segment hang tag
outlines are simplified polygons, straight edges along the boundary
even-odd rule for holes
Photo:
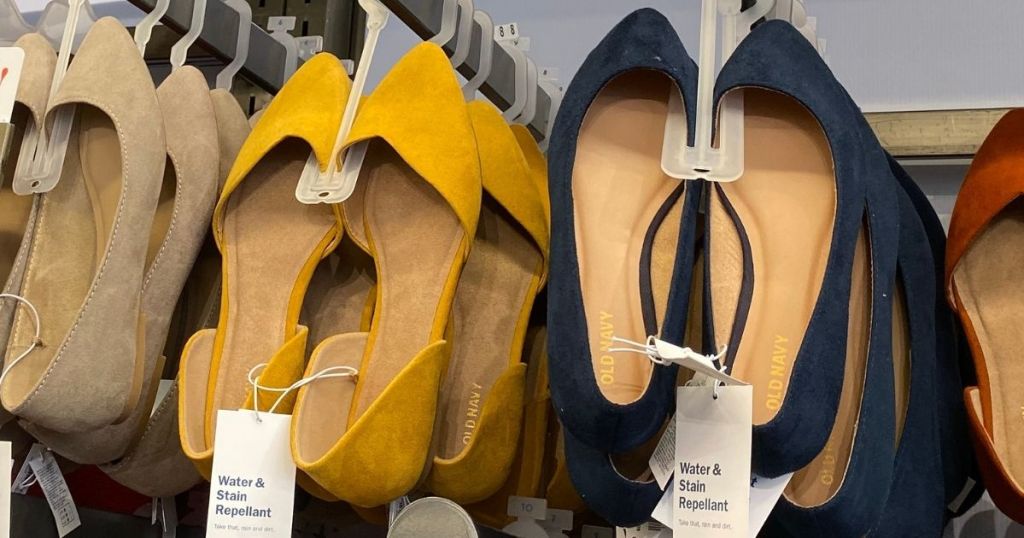
[[[765,478],[753,474],[750,479],[749,536],[755,538],[760,530],[764,525],[783,492],[790,481],[793,473],[788,473],[779,477],[773,478]]]
[[[561,531],[571,531],[573,528],[573,522],[574,516],[573,512],[569,510],[553,509],[548,509],[546,520],[540,524],[548,531],[549,538],[564,538],[567,536]]]
[[[4,483],[0,485],[0,538],[10,538],[11,505],[11,494],[10,479],[13,468],[12,451],[11,442],[4,441],[0,443],[0,468]]]
[[[674,416],[670,421],[664,432],[649,461],[649,467],[660,488],[664,491],[670,480],[675,466],[675,436],[676,422]]]
[[[656,522],[647,522],[641,527],[644,534],[644,538],[672,538],[672,530],[666,526]]]
[[[651,515],[653,519],[669,527],[673,524],[673,502],[675,498],[675,488],[667,488],[664,492],[662,496]]]
[[[588,525],[582,525],[581,538],[615,538],[615,532],[612,528]]]
[[[726,386],[717,388],[717,399],[714,387],[684,386],[677,389],[675,470],[672,488],[674,492],[672,531],[691,537],[724,537],[747,538],[750,488],[752,395],[751,386]]]
[[[520,37],[519,28],[519,24],[515,22],[508,23],[494,26],[493,40],[501,42],[515,42]]]
[[[230,411],[221,409],[218,413],[206,532],[207,538],[277,537],[290,538],[292,534],[296,469],[292,459],[289,444],[291,415],[264,413],[257,414],[250,410]]]
[[[1,47],[0,52],[0,123],[10,123],[25,56],[24,50],[19,47]]]
[[[22,495],[26,494],[31,485],[35,483],[35,478],[29,462],[40,450],[45,450],[44,446],[38,443],[33,443],[18,473],[12,483],[11,492]]]
[[[30,452],[28,460],[32,472],[37,478],[40,486],[53,514],[59,536],[62,538],[80,526],[81,522],[78,512],[62,473],[52,453],[48,450],[37,450],[34,445],[35,454]]]
[[[716,368],[711,359],[706,356],[698,354],[692,351],[658,339],[654,339],[654,346],[659,357],[665,361],[679,365],[695,372],[694,380],[696,384],[707,384],[705,379],[710,378],[721,382],[726,385],[747,385],[747,383],[732,377]]]

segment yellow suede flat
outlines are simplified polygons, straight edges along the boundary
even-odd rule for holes
[[[450,355],[447,334],[455,289],[475,233],[480,212],[481,184],[477,147],[465,101],[447,58],[438,46],[424,42],[407,53],[363,103],[347,143],[370,142],[359,180],[363,192],[345,204],[346,214],[354,202],[361,202],[363,234],[375,264],[378,282],[370,333],[351,333],[327,338],[313,353],[306,376],[331,366],[357,366],[358,379],[323,379],[300,389],[292,424],[292,450],[297,466],[333,495],[359,507],[379,506],[410,492],[424,476],[432,456],[433,431],[440,390]]]
[[[305,63],[285,84],[244,143],[231,170],[213,216],[213,234],[223,258],[222,296],[218,327],[197,332],[185,346],[180,369],[180,435],[183,449],[207,478],[212,464],[216,413],[222,409],[251,408],[254,404],[246,375],[256,364],[267,363],[258,378],[261,386],[284,387],[299,379],[305,366],[307,328],[297,324],[304,297],[316,265],[336,247],[342,233],[338,208],[322,205],[306,205],[294,200],[294,189],[311,149],[324,169],[327,165],[351,84],[338,58],[321,53]],[[267,392],[256,403],[265,411],[277,395]],[[290,413],[293,396],[278,406],[278,412]]]
[[[431,492],[462,504],[486,499],[505,483],[515,456],[522,420],[526,365],[522,363],[523,342],[534,301],[543,283],[547,268],[548,225],[541,193],[537,187],[516,137],[493,104],[480,101],[468,105],[480,156],[484,195],[476,237],[460,280],[453,307],[453,346],[441,410],[438,450],[426,486]]]

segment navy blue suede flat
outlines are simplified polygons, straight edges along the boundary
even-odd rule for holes
[[[970,437],[962,394],[965,387],[977,385],[974,381],[965,377],[974,375],[973,365],[957,320],[944,298],[944,258],[946,250],[946,234],[935,210],[923,192],[896,160],[889,156],[890,166],[895,177],[915,208],[926,233],[933,264],[935,292],[936,376],[936,402],[939,413],[939,442],[942,452],[942,470],[944,477],[945,501],[949,511],[948,516],[953,517],[964,513],[976,503],[983,493],[984,489],[970,443],[962,442]]]
[[[663,174],[659,163],[670,95],[681,95],[691,122],[694,115],[696,68],[669,22],[657,11],[641,8],[619,22],[588,56],[567,89],[553,127],[548,156],[552,223],[548,308],[550,384],[553,404],[563,425],[579,444],[601,452],[625,453],[650,440],[674,409],[675,366],[657,366],[640,355],[610,353],[613,336],[641,342],[653,334],[669,342],[680,343],[686,325],[693,260],[693,246],[701,182],[678,181]]]
[[[870,536],[940,536],[945,523],[946,494],[943,453],[946,449],[940,441],[940,421],[943,417],[935,412],[937,402],[941,409],[943,397],[937,382],[942,360],[950,358],[951,353],[941,351],[937,346],[936,294],[941,276],[935,272],[934,253],[918,209],[906,190],[899,192],[901,211],[900,239],[898,263],[898,284],[894,316],[896,320],[894,324],[893,360],[897,376],[897,449],[892,483],[884,511],[871,532]]]
[[[851,463],[861,457],[879,466],[875,479],[888,483],[885,467],[891,472],[893,443],[892,365],[879,366],[889,360],[889,330],[868,332],[868,325],[888,327],[891,311],[890,297],[895,272],[898,213],[894,184],[885,156],[872,133],[864,128],[859,112],[812,45],[787,22],[769,21],[756,27],[725,64],[716,82],[716,102],[728,92],[743,90],[745,106],[745,174],[738,180],[709,188],[706,234],[706,336],[715,348],[728,344],[725,361],[731,375],[754,385],[752,471],[768,478],[803,469],[821,456],[833,430],[848,368],[866,371],[861,393],[844,412],[871,420],[857,426],[858,446],[888,446],[888,456],[883,449],[849,457]],[[851,281],[868,282],[853,293],[868,294],[851,303]],[[851,306],[871,311],[869,317],[852,318]],[[865,255],[854,259],[859,235]],[[809,493],[802,504],[813,504]],[[858,346],[867,352],[852,352]]]

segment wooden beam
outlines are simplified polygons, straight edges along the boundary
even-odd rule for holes
[[[965,110],[876,113],[869,113],[865,115],[884,148],[897,157],[918,157],[969,156],[974,154],[996,123],[1009,109],[978,109]]]

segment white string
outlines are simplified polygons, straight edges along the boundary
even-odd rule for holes
[[[4,293],[0,293],[0,299],[13,299],[27,306],[32,315],[34,327],[34,335],[31,343],[28,348],[10,362],[0,374],[0,386],[2,386],[3,382],[10,371],[15,366],[38,346],[42,346],[41,335],[41,325],[39,316],[37,310],[32,303],[25,298],[16,294]]]
[[[253,389],[253,408],[258,422],[262,422],[259,409],[259,389],[280,394],[268,412],[273,413],[279,404],[294,390],[320,379],[339,378],[352,378],[354,382],[358,376],[358,369],[347,366],[337,366],[325,368],[308,377],[303,378],[284,388],[270,387],[259,385],[256,374],[257,370],[261,370],[266,367],[268,363],[262,363],[253,367],[248,374],[248,380]]]
[[[608,352],[636,353],[644,355],[652,362],[659,365],[670,365],[672,361],[664,359],[660,354],[656,345],[657,338],[653,335],[647,337],[646,344],[627,339],[617,337],[613,335],[610,341],[626,345],[622,347],[609,347]],[[704,359],[714,364],[721,364],[727,350],[727,346],[723,346],[716,355],[703,355],[688,347],[681,348],[682,353],[694,359]],[[705,385],[710,378],[703,374],[696,372],[693,378],[685,384],[688,386]],[[713,398],[718,400],[718,387],[725,383],[715,380],[713,388]],[[727,367],[723,365],[717,368],[720,373],[726,373]]]

